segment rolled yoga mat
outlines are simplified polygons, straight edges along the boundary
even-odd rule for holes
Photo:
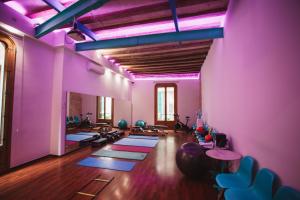
[[[94,137],[92,136],[85,135],[73,134],[67,134],[66,136],[66,140],[69,141],[77,141],[77,142],[92,138]]]
[[[151,147],[155,147],[158,142],[158,140],[141,139],[128,138],[124,138],[114,143],[115,144],[119,145],[136,146]]]
[[[89,167],[94,167],[98,168],[115,170],[122,171],[131,171],[134,167],[136,163],[136,162],[121,161],[104,158],[97,158],[90,157],[86,158],[77,163],[79,165]]]
[[[129,135],[128,138],[141,139],[145,139],[158,140],[159,138],[160,137],[154,136],[145,136],[133,135]]]
[[[111,150],[101,149],[91,154],[95,156],[107,157],[118,158],[129,159],[140,160],[144,160],[147,155],[147,153],[132,152],[124,151],[119,151]]]
[[[135,146],[119,145],[111,145],[111,149],[113,150],[122,151],[137,152],[149,153],[154,148],[146,147]]]

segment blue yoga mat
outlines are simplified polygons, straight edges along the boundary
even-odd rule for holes
[[[84,135],[74,134],[67,134],[66,136],[66,140],[71,141],[81,141],[92,138],[93,136]]]
[[[92,154],[92,155],[104,157],[120,158],[125,159],[142,160],[144,160],[147,155],[147,153],[133,152],[124,151],[120,151],[110,150],[100,149]]]
[[[80,132],[75,134],[80,135],[94,136],[99,136],[100,134],[101,133],[93,132]]]
[[[128,138],[141,139],[145,139],[158,140],[159,138],[160,137],[154,136],[145,136],[133,135],[129,135]]]
[[[124,171],[131,171],[134,167],[136,163],[136,162],[119,161],[105,158],[97,158],[89,157],[87,158],[86,158],[77,163],[78,164],[82,166],[91,167],[95,167],[99,168],[115,170]]]
[[[114,144],[119,145],[138,146],[147,147],[155,147],[158,142],[158,140],[141,139],[128,138],[124,138],[120,140],[114,143]]]

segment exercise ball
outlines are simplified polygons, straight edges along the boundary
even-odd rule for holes
[[[118,125],[119,129],[127,129],[127,121],[123,119],[121,119],[120,121],[119,119]]]
[[[198,144],[193,142],[188,142],[190,143],[185,143],[181,145],[181,147],[177,150],[176,157],[176,162],[177,166],[182,173],[187,177],[195,179],[203,177],[208,172],[209,168],[209,160],[207,156],[205,154],[205,149]]]
[[[140,126],[138,127],[145,128],[146,126],[146,122],[142,120],[138,120],[137,122],[136,120],[135,126]]]

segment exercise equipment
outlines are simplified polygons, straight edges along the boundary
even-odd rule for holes
[[[118,125],[119,129],[125,130],[125,128],[126,130],[128,125],[126,120],[122,119],[120,121],[119,119]]]
[[[211,134],[209,134],[204,137],[205,138],[205,142],[209,142],[213,140],[213,136],[212,138]]]
[[[128,138],[140,139],[144,139],[157,140],[160,138],[156,136],[150,136],[136,135],[129,135]]]
[[[108,150],[104,149],[100,149],[92,154],[92,155],[97,156],[105,157],[118,158],[127,159],[140,160],[144,160],[147,155],[147,153],[134,152],[122,151]]]
[[[77,126],[81,123],[81,121],[78,116],[74,116],[74,120],[73,121],[76,127]]]
[[[177,166],[183,174],[190,178],[196,179],[204,176],[208,172],[209,168],[209,160],[207,156],[205,154],[205,149],[200,146],[200,145],[196,143],[191,142],[189,143],[185,143],[177,150],[176,157],[176,162]]]
[[[72,196],[70,200],[81,199],[87,199],[94,200],[101,191],[115,178],[113,177],[109,178],[105,178],[100,175],[99,175],[93,179],[86,184],[77,192]],[[97,189],[95,193],[95,188],[97,188]],[[98,183],[102,182],[102,184],[100,184]],[[99,185],[101,186],[100,188]],[[99,188],[98,190],[98,186]]]
[[[122,139],[114,143],[114,144],[121,145],[136,146],[151,147],[155,147],[158,142],[158,140],[141,139],[126,138],[122,138]]]
[[[100,138],[91,142],[92,147],[99,147],[107,143],[107,138]]]
[[[190,119],[190,117],[188,116],[184,117],[186,118],[186,123],[181,122],[180,119],[179,115],[178,114],[174,114],[175,120],[174,131],[177,132],[179,130],[186,131],[188,133],[193,130],[189,127],[188,128],[188,123]]]
[[[225,195],[224,195],[226,200],[232,200],[236,199],[247,200],[262,199],[271,200],[272,198],[272,190],[275,177],[275,174],[269,170],[265,168],[264,168],[260,170],[259,170],[251,187],[246,188],[236,188],[228,189],[225,191]]]
[[[89,112],[88,113],[87,111],[86,116],[83,120],[82,118],[82,114],[80,115],[82,120],[81,119],[81,123],[79,125],[80,128],[90,128],[94,127],[92,125],[92,123],[89,116],[93,114]]]
[[[111,149],[113,150],[122,151],[137,152],[139,152],[148,153],[152,151],[152,148],[148,147],[131,146],[121,145],[113,145],[115,144],[111,145]]]
[[[83,141],[94,140],[93,137],[93,136],[86,135],[74,134],[67,134],[66,136],[66,140],[69,141],[73,141],[78,142]]]
[[[90,157],[86,158],[77,163],[79,165],[89,167],[94,167],[98,168],[115,170],[122,171],[131,171],[134,167],[136,163],[136,162],[121,161],[104,158],[99,158]]]
[[[143,129],[147,128],[146,127],[146,122],[142,120],[137,120],[135,124],[135,126],[140,127]]]

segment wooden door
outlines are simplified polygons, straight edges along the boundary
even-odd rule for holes
[[[174,114],[178,113],[177,112],[177,85],[174,83],[160,83],[155,85],[155,114],[155,124],[158,125],[165,125],[172,129],[174,128],[175,122]]]
[[[14,77],[15,67],[15,58],[16,52],[15,45],[12,39],[7,35],[0,32],[0,92],[0,110],[1,114],[0,121],[0,173],[6,172],[10,166],[10,150],[11,140],[12,122],[13,100]]]

